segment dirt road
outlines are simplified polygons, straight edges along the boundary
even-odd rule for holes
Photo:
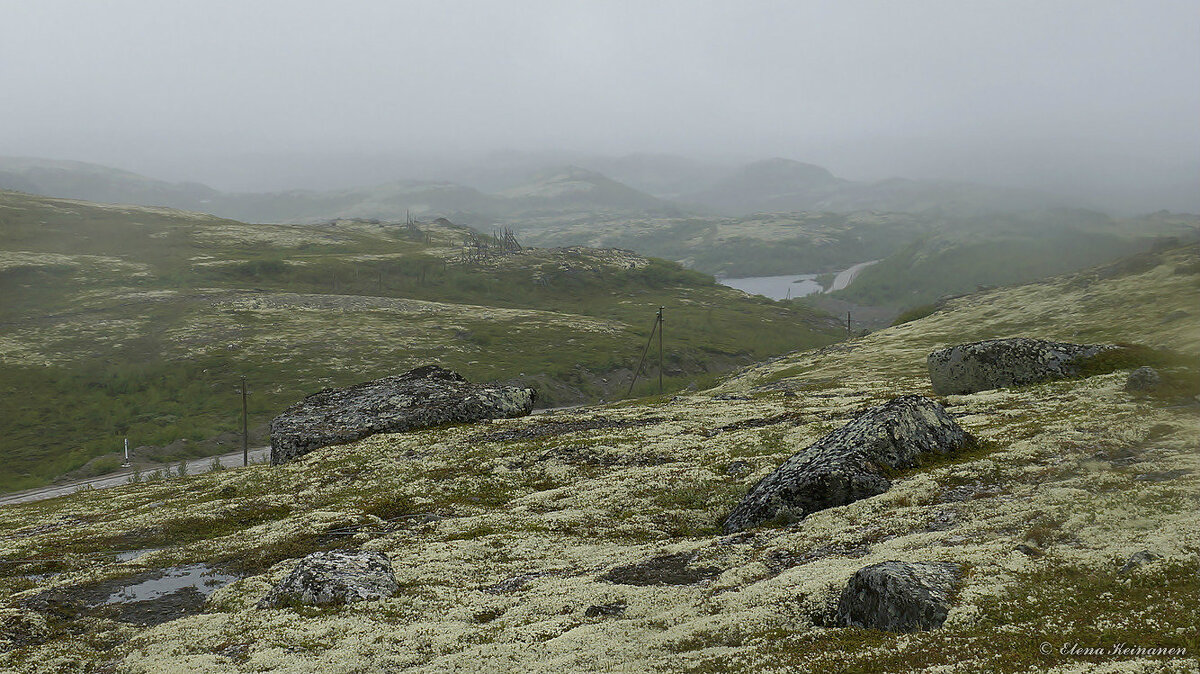
[[[56,497],[72,493],[81,489],[101,489],[129,483],[133,470],[125,469],[120,472],[88,479],[59,484],[0,495],[0,508],[4,505],[37,501]],[[213,457],[187,460],[186,474],[198,474],[211,471]],[[221,465],[226,468],[240,467],[243,463],[243,452],[239,450],[219,457]],[[249,456],[251,463],[259,463],[269,460],[270,447],[259,447],[250,449]],[[141,474],[144,476],[161,469],[175,476],[179,462],[141,469]]]

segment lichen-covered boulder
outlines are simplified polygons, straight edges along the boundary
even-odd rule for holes
[[[340,604],[393,596],[400,589],[387,556],[379,552],[326,551],[314,553],[302,558],[290,574],[258,603],[258,608],[272,608],[294,604],[317,605]]]
[[[351,442],[377,433],[402,432],[451,423],[460,423],[528,415],[536,398],[535,389],[510,386],[486,386],[473,384],[454,372],[435,366],[426,366],[404,373],[340,389],[326,389],[309,396],[288,408],[271,422],[271,464],[280,465],[321,447]]]
[[[911,394],[869,409],[847,425],[829,434],[793,456],[756,484],[733,510],[723,524],[727,532],[739,531],[773,519],[794,521],[814,512],[883,493],[891,484],[884,471],[913,467],[923,454],[951,454],[973,440],[937,402]]]
[[[1131,392],[1139,392],[1152,391],[1160,387],[1162,383],[1161,375],[1154,368],[1147,366],[1142,366],[1132,371],[1127,380],[1124,389]]]
[[[927,365],[933,389],[939,395],[966,394],[992,389],[1026,385],[1056,379],[1078,376],[1084,361],[1105,351],[1118,348],[1110,345],[1083,345],[1026,338],[1005,338],[963,344],[937,350],[927,356]]]
[[[961,578],[960,566],[952,563],[939,563],[887,561],[861,568],[849,581],[838,601],[836,623],[843,626],[852,626],[896,632],[909,632],[939,628],[944,623],[951,606],[952,598]]]

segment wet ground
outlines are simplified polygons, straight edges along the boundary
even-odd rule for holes
[[[74,619],[85,616],[103,617],[140,625],[155,625],[201,612],[208,595],[241,577],[227,570],[198,563],[148,571],[83,586],[52,589],[34,596],[24,602],[27,608],[66,619]]]

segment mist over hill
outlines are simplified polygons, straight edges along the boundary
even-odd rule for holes
[[[197,183],[173,183],[110,167],[80,162],[24,158],[0,158],[0,187],[49,196],[104,202],[167,206],[257,222],[315,222],[343,217],[399,219],[407,213],[444,215],[469,224],[507,224],[535,228],[560,223],[603,222],[615,216],[712,215],[740,216],[761,213],[806,211],[844,213],[866,210],[972,216],[984,213],[1019,212],[1067,205],[1067,199],[1037,192],[963,183],[897,179],[862,183],[844,179],[819,166],[777,157],[738,166],[723,166],[666,155],[630,155],[614,158],[592,158],[581,164],[545,165],[552,157],[518,155],[508,161],[498,160],[452,173],[464,180],[478,180],[479,187],[449,180],[394,180],[369,186],[332,190],[295,189],[272,192],[223,192]]]

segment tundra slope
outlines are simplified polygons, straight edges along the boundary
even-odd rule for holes
[[[103,205],[0,191],[0,450],[8,459],[0,470],[0,491],[36,486],[97,459],[115,470],[124,436],[133,446],[182,447],[170,460],[226,453],[240,427],[239,374],[248,377],[252,443],[264,439],[255,431],[287,405],[319,389],[383,377],[433,362],[478,381],[518,382],[539,388],[540,403],[550,407],[624,396],[656,308],[666,305],[670,329],[665,369],[667,386],[677,388],[771,355],[835,341],[842,332],[834,319],[806,309],[753,299],[672,263],[616,249],[522,249],[518,254],[494,255],[498,241],[442,219],[418,224],[342,221],[320,225],[260,225],[161,208]]]
[[[1136,342],[1200,356],[1200,248],[1167,251],[1124,265],[961,298],[928,317],[849,342],[762,362],[708,391],[528,418],[379,436],[313,453],[285,467],[254,467],[7,508],[0,530],[0,558],[58,560],[4,565],[4,634],[15,647],[0,657],[0,666],[33,673],[102,667],[121,672],[586,671],[710,672],[879,671],[1197,671],[1194,659],[1141,656],[1091,658],[1061,654],[1063,646],[1160,646],[1198,651],[1196,541],[1200,539],[1200,427],[1195,402],[1131,393],[1123,389],[1131,367],[1095,376],[943,398],[950,412],[980,443],[975,451],[893,475],[891,490],[778,528],[762,527],[724,537],[718,523],[750,486],[795,453],[874,405],[904,394],[931,395],[924,357],[935,348],[987,338],[1025,336],[1084,343]],[[223,564],[245,576],[211,595],[204,612],[146,629],[99,616],[66,618],[23,608],[31,597],[158,568],[197,562]],[[859,569],[890,560],[963,565],[961,586],[941,629],[904,635],[828,626],[842,589]],[[305,554],[324,547],[386,552],[401,588],[394,597],[340,607],[260,610],[255,606]],[[84,555],[121,546],[156,548],[131,562]],[[617,569],[638,568],[637,584],[629,584]]]

